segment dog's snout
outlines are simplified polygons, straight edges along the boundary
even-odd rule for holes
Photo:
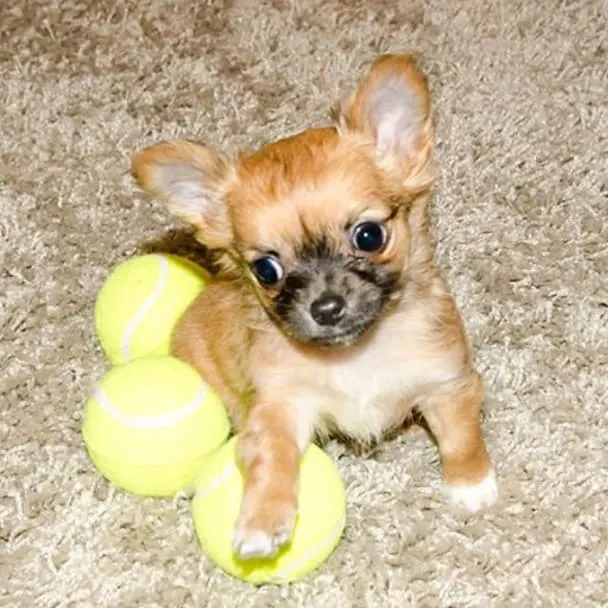
[[[319,298],[312,302],[310,309],[311,314],[314,320],[320,325],[335,325],[344,316],[345,312],[346,303],[343,297],[339,295],[331,293],[324,293]]]

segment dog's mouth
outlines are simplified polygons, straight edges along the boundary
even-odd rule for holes
[[[307,331],[288,323],[280,322],[279,326],[288,337],[303,345],[308,345],[325,349],[341,349],[353,346],[365,337],[376,323],[377,315],[363,320],[359,319],[356,323],[346,327],[316,328],[312,331]]]
[[[352,346],[358,342],[374,324],[375,319],[371,319],[367,321],[346,329],[341,329],[319,335],[306,337],[306,341],[316,346],[325,348],[338,347],[347,347]]]
[[[389,297],[381,297],[367,301],[363,307],[357,307],[353,310],[347,311],[346,315],[333,324],[325,324],[315,321],[307,308],[296,308],[286,317],[278,315],[275,310],[268,310],[270,316],[278,327],[286,336],[303,345],[308,345],[325,349],[341,349],[353,346],[365,338],[392,304],[394,299]]]
[[[359,318],[356,322],[346,326],[342,325],[324,328],[316,325],[313,330],[308,324],[304,325],[291,323],[277,315],[274,310],[266,308],[267,315],[287,337],[303,345],[310,345],[322,348],[345,348],[354,345],[365,336],[376,323],[380,315],[371,315],[364,319]]]

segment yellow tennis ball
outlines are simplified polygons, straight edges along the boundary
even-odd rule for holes
[[[230,430],[228,415],[219,398],[194,369],[177,358],[166,356],[149,356],[113,368],[103,377],[87,403],[82,430],[85,444],[91,460],[105,477],[119,487],[134,494],[152,496],[169,496],[180,490],[192,489],[194,481],[205,456],[226,441]]]
[[[194,527],[202,550],[213,562],[226,572],[238,578],[258,585],[266,583],[288,583],[300,579],[322,564],[338,545],[345,526],[345,488],[333,461],[318,446],[310,445],[303,454],[301,462],[298,515],[292,539],[275,557],[241,560],[233,553],[232,538],[243,494],[243,479],[236,460],[235,447],[237,436],[207,456],[195,483],[195,494],[192,505]]]
[[[202,270],[195,264],[181,257],[167,254],[148,254],[129,259],[117,265],[110,273],[99,292],[95,306],[95,328],[103,350],[111,364],[116,365],[141,356],[169,354],[173,328],[185,310],[205,286]]]

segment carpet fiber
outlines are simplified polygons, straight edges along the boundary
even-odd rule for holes
[[[252,1],[2,0],[0,16],[0,606],[13,608],[398,607],[607,606],[608,467],[606,445],[608,382],[608,12],[603,0],[393,1],[334,0]],[[289,588],[254,588],[219,573],[201,554],[193,534],[187,497],[159,500],[134,498],[112,488],[95,472],[83,449],[80,430],[84,401],[106,368],[93,332],[92,313],[96,294],[111,265],[144,249],[184,247],[178,228],[159,207],[136,194],[128,174],[130,153],[158,139],[186,135],[225,148],[252,146],[327,120],[329,106],[351,88],[373,56],[388,51],[416,51],[430,78],[436,111],[439,179],[433,213],[440,262],[463,312],[489,392],[484,426],[500,480],[501,501],[485,513],[465,519],[445,505],[440,492],[436,451],[425,435],[402,435],[361,457],[336,443],[328,447],[348,487],[348,525],[339,548],[316,574]]]

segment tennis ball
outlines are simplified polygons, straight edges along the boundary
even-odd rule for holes
[[[259,585],[266,583],[288,583],[300,579],[322,564],[338,545],[345,526],[345,492],[343,483],[333,462],[318,446],[310,445],[304,452],[301,462],[298,515],[291,542],[274,557],[240,560],[234,553],[232,547],[233,530],[239,513],[243,490],[243,478],[237,463],[235,450],[237,435],[206,457],[195,483],[195,494],[192,505],[194,527],[202,550],[213,562],[226,572],[240,579]]]
[[[218,397],[193,368],[175,357],[150,355],[113,368],[103,377],[87,403],[82,430],[85,445],[91,459],[100,472],[117,486],[134,494],[150,496],[170,496],[180,490],[191,489],[204,457],[227,439],[230,427],[226,411]]]
[[[167,254],[148,254],[129,259],[119,264],[111,271],[99,292],[95,305],[95,328],[103,350],[112,365],[120,364],[141,356],[169,354],[173,328],[185,310],[205,286],[202,270],[195,264],[181,257]]]

